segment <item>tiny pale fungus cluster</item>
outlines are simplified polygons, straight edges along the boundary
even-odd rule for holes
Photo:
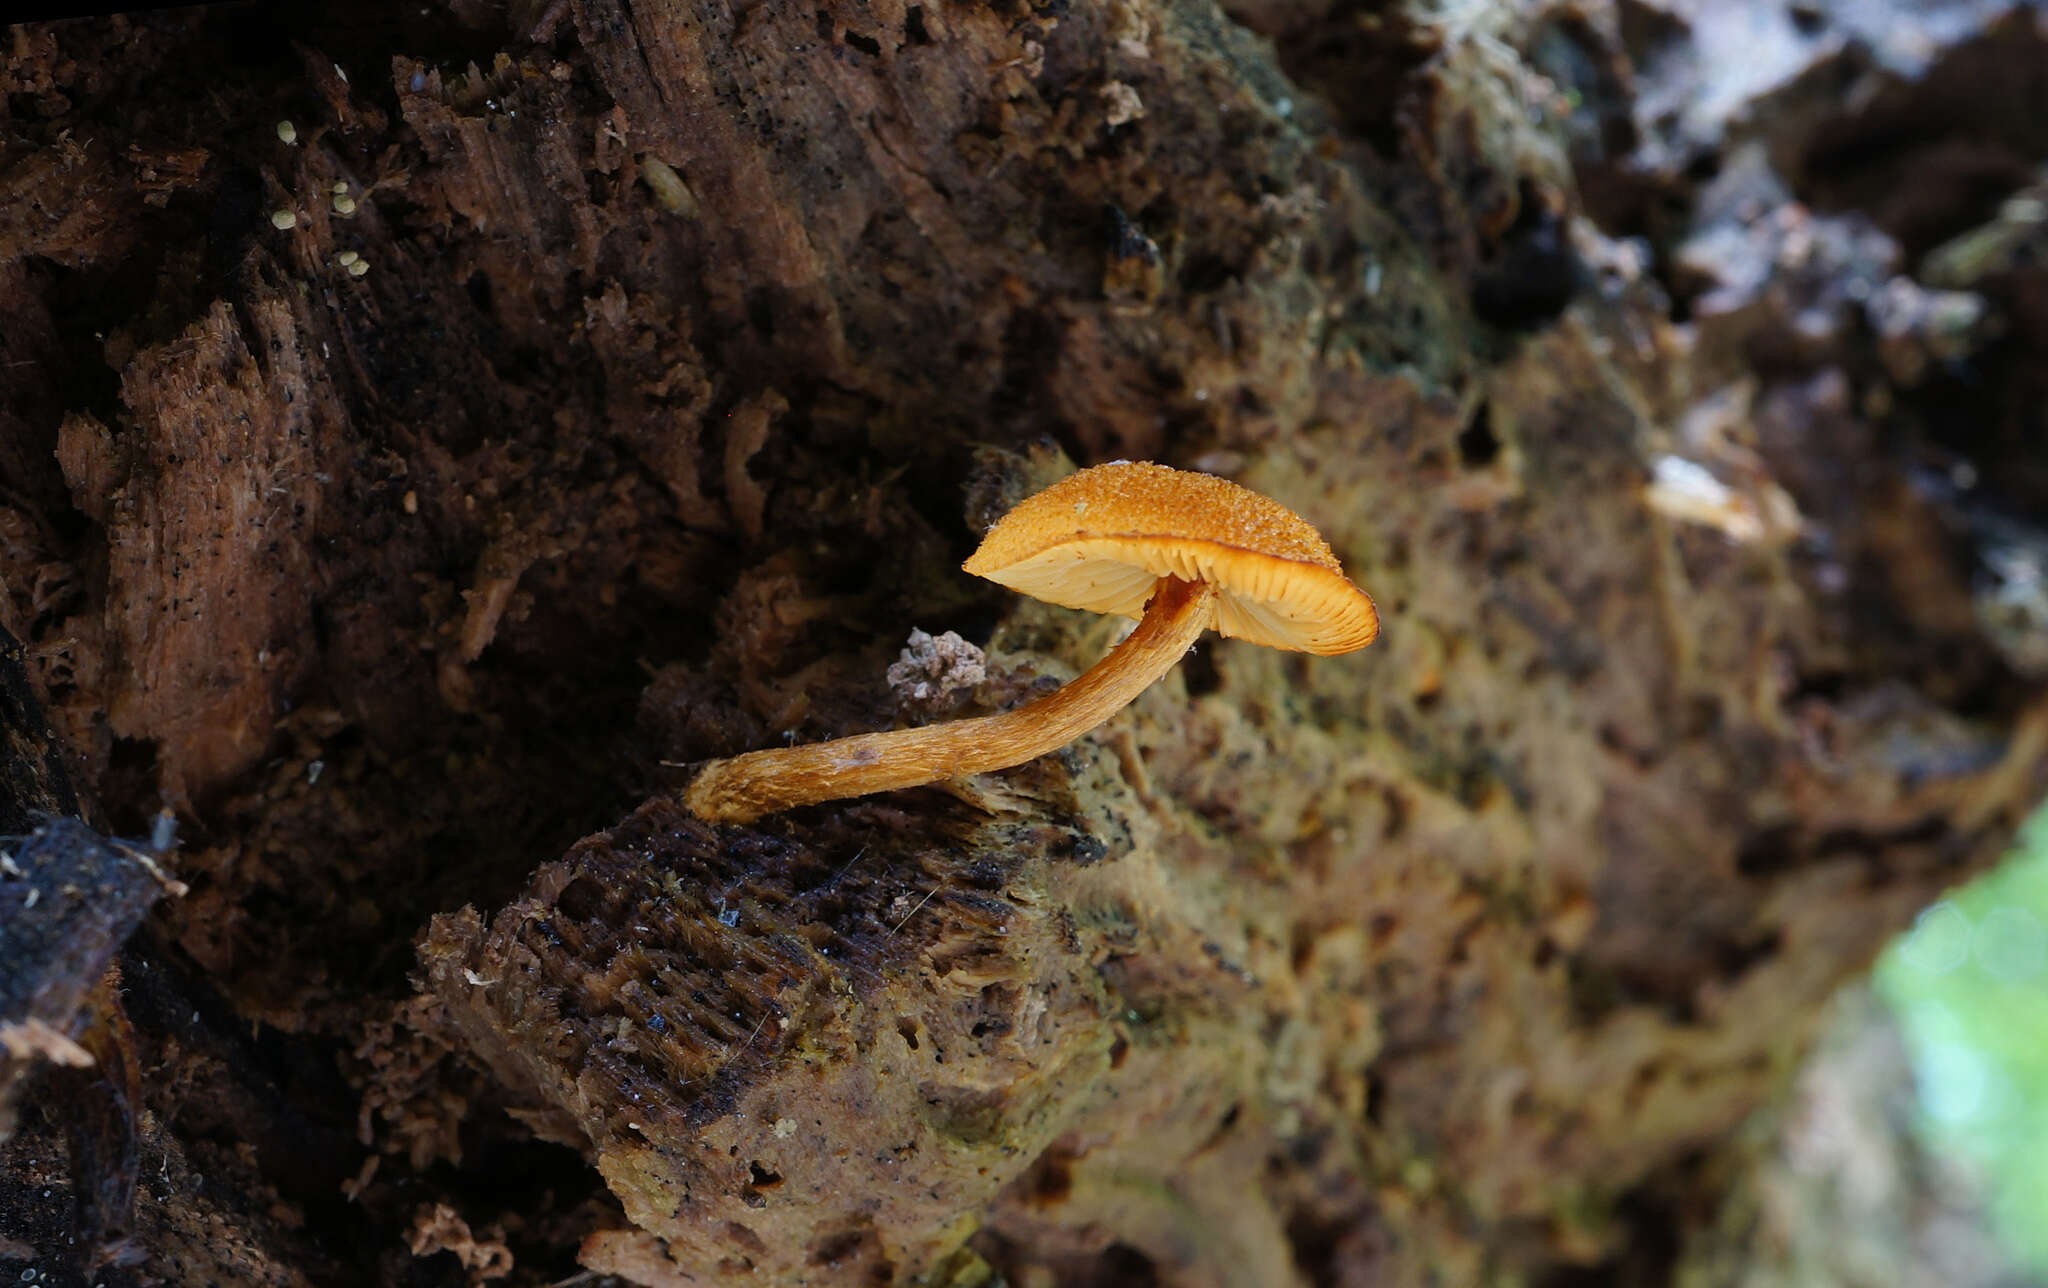
[[[1205,629],[1279,648],[1322,655],[1350,652],[1373,642],[1379,628],[1371,597],[1347,579],[1332,550],[1313,527],[1285,507],[1224,479],[1143,463],[1120,462],[1083,470],[1022,501],[991,529],[963,569],[1053,604],[1137,618],[1139,625],[1098,663],[1063,688],[1014,710],[937,725],[859,735],[810,745],[752,752],[708,764],[684,793],[689,810],[710,821],[743,823],[783,809],[1008,768],[1048,753],[1103,723],[1174,666]]]

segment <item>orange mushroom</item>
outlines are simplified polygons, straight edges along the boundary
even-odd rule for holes
[[[807,746],[767,749],[709,763],[687,789],[684,802],[699,818],[744,823],[779,810],[1011,767],[1050,752],[1103,723],[1169,670],[1206,629],[1284,649],[1331,656],[1364,647],[1377,636],[1378,618],[1371,598],[1347,579],[1329,546],[1309,524],[1283,506],[1226,480],[1145,463],[1119,462],[1083,470],[1022,501],[991,529],[963,569],[1051,603],[1138,618],[1138,627],[1093,667],[1060,690],[1011,711],[937,725],[852,736]]]

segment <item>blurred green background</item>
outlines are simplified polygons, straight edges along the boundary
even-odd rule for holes
[[[1995,1231],[2018,1262],[2038,1276],[2048,1277],[2048,809],[2022,828],[2015,852],[1994,871],[1928,907],[1880,959],[1875,974],[1876,989],[1898,1019],[1912,1062],[1918,1094],[1920,1132],[1933,1149],[1959,1158],[1981,1178]]]

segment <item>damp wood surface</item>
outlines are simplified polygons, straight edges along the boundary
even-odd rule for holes
[[[7,634],[0,819],[81,818],[110,837],[146,837],[168,808],[182,893],[6,905],[6,919],[90,915],[97,985],[73,962],[50,1030],[94,1058],[28,1082],[0,1158],[0,1268],[63,1283],[451,1283],[1203,1285],[1658,1282],[1772,1252],[1728,1240],[1752,1116],[1789,1088],[1831,998],[1928,900],[1993,863],[2048,784],[2048,477],[2039,466],[2048,299],[2043,19],[2024,4],[1297,3],[1143,0],[713,4],[458,0],[303,16],[233,7],[15,26],[0,33],[0,626]],[[1380,606],[1383,636],[1363,653],[1316,659],[1213,638],[1102,730],[1016,770],[712,828],[675,803],[695,764],[748,750],[1014,708],[1082,671],[1116,641],[1116,623],[1021,600],[957,568],[1005,507],[1074,468],[1124,457],[1219,473],[1301,513]]]

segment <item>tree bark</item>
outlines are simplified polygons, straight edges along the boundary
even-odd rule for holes
[[[37,1191],[143,1185],[125,1243],[98,1226],[0,1228],[0,1264],[115,1282],[555,1281],[586,1267],[638,1282],[1334,1284],[1655,1281],[1711,1236],[1738,1125],[1788,1083],[1830,995],[1935,893],[1993,862],[2048,780],[2042,371],[2048,300],[2037,167],[2048,154],[2041,19],[2025,6],[1315,3],[454,2],[342,17],[224,9],[12,27],[0,64],[0,612],[49,711],[51,747],[112,832],[143,836],[162,806],[182,821],[181,881],[128,948],[117,1000],[59,1023],[136,1079],[130,1154],[64,1145],[76,1099],[46,1080],[0,1153],[0,1214]],[[1078,463],[1127,456],[1223,473],[1308,517],[1382,608],[1384,637],[1361,655],[1315,660],[1214,640],[1104,730],[1017,770],[712,829],[674,803],[692,764],[757,748],[1014,707],[1102,655],[1109,627],[974,584],[956,566],[1003,505]],[[986,652],[976,683],[891,690],[883,675],[913,627],[957,631]]]

